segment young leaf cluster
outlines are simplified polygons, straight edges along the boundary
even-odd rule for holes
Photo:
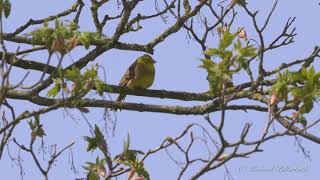
[[[111,160],[109,159],[105,159],[110,157],[106,157],[100,160],[99,157],[97,157],[95,163],[90,162],[86,162],[87,166],[83,167],[83,168],[87,170],[87,179],[90,180],[99,180],[100,178],[100,176],[105,178],[107,174],[106,171],[105,167],[107,160]],[[84,138],[86,142],[87,140],[87,151],[93,151],[97,149],[97,148],[104,149],[106,148],[104,137],[101,131],[97,125],[95,125],[94,134],[94,136],[93,137],[85,136]]]
[[[61,68],[58,74],[59,74],[59,78],[53,79],[54,83],[54,87],[50,90],[48,91],[47,95],[50,97],[56,97],[62,89],[63,90],[69,93],[70,97],[71,96],[85,95],[92,87],[96,87],[96,89],[99,95],[103,95],[103,93],[104,83],[99,79],[98,74],[98,67],[96,66],[92,66],[91,68],[84,70],[86,71],[82,74],[79,68],[78,68],[74,66],[70,69],[66,70],[63,74]],[[65,78],[67,82],[73,82],[70,84],[72,84],[71,88],[68,88],[67,83],[65,82]]]
[[[144,163],[138,159],[138,155],[140,154],[144,154],[142,151],[138,150],[131,150],[130,147],[130,138],[128,135],[127,141],[124,142],[123,152],[119,155],[116,157],[114,161],[116,162],[124,165],[130,167],[130,169],[134,172],[140,177],[142,177],[146,179],[146,180],[150,180],[150,176],[146,169],[144,167]]]
[[[293,72],[290,72],[287,70],[282,73],[279,73],[276,82],[271,89],[271,93],[275,94],[280,100],[288,100],[288,97],[293,97],[293,101],[300,104],[299,111],[295,118],[303,125],[306,126],[306,121],[302,114],[311,112],[314,106],[314,103],[319,101],[320,95],[320,72],[316,72],[313,66],[308,69],[304,67],[301,70]]]
[[[84,138],[87,142],[88,143],[87,148],[88,153],[89,151],[93,151],[99,147],[104,145],[104,137],[101,131],[97,125],[95,125],[94,136],[94,137],[85,136]]]
[[[79,44],[79,41],[87,50],[89,47],[91,42],[97,40],[101,38],[98,33],[86,32],[79,32],[77,24],[73,23],[74,22],[65,24],[61,21],[57,20],[56,19],[54,28],[49,27],[49,22],[44,23],[44,26],[29,33],[29,36],[31,36],[31,41],[33,45],[40,44],[45,44],[46,48],[48,49],[49,53],[57,52],[63,55],[69,52]]]
[[[100,176],[102,177],[106,177],[106,168],[105,170],[106,160],[104,158],[100,160],[99,157],[97,157],[95,163],[90,162],[86,162],[87,166],[82,167],[86,170],[87,170],[87,180],[100,180]]]
[[[31,134],[32,142],[37,138],[35,137],[41,137],[41,139],[44,135],[45,137],[45,132],[43,128],[43,126],[40,122],[40,119],[38,115],[34,117],[36,118],[35,119],[34,121],[30,120],[28,122],[29,126],[31,130]]]
[[[294,72],[292,75],[294,85],[293,86],[291,90],[291,92],[292,96],[299,100],[300,100],[304,103],[303,104],[301,108],[301,113],[308,113],[312,110],[314,106],[314,102],[318,102],[319,101],[320,93],[320,72],[316,72],[313,66],[308,69],[304,68],[304,67],[298,72]]]
[[[238,36],[241,30],[240,28],[236,33],[231,33],[229,28],[219,28],[220,37],[220,41],[218,47],[219,48],[209,48],[203,53],[211,58],[209,59],[202,59],[202,64],[200,67],[205,68],[208,74],[207,79],[209,82],[210,88],[212,93],[216,93],[221,91],[224,85],[232,84],[232,76],[236,73],[243,69],[248,73],[252,80],[252,75],[251,71],[249,67],[249,60],[256,56],[256,50],[247,40],[245,46]],[[233,44],[233,48],[229,47]]]
[[[279,73],[279,74],[276,80],[276,83],[272,86],[271,91],[273,93],[281,100],[285,99],[286,100],[288,99],[289,87],[289,85],[291,85],[293,81],[292,77],[292,73],[287,70],[282,73]]]

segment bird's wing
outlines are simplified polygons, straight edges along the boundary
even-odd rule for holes
[[[129,81],[130,80],[134,78],[135,76],[135,70],[137,62],[134,62],[128,69],[120,81],[119,85],[122,86],[126,86]]]

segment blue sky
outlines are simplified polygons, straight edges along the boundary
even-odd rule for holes
[[[316,144],[307,140],[302,141],[303,145],[310,151],[312,162],[303,157],[292,137],[285,137],[268,142],[262,146],[264,152],[254,154],[246,159],[235,159],[226,164],[235,180],[252,179],[289,179],[294,180],[303,179],[315,179],[318,174],[317,169],[320,159],[317,153],[320,149]],[[198,45],[191,40],[186,39],[186,30],[181,30],[156,47],[153,57],[157,61],[156,68],[156,78],[152,89],[160,89],[180,91],[201,92],[208,90],[208,84],[205,78],[207,73],[198,67],[203,54]],[[130,133],[132,146],[146,151],[150,148],[155,148],[168,136],[176,136],[189,124],[193,122],[206,125],[202,116],[182,116],[168,114],[127,111],[117,112],[117,122],[115,138],[109,133],[105,133],[113,154],[121,152],[122,145],[128,133]],[[314,1],[303,1],[281,0],[264,35],[267,43],[279,34],[289,17],[296,17],[295,25],[298,34],[295,44],[282,48],[266,55],[266,68],[272,68],[282,63],[305,57],[311,53],[315,45],[319,45],[320,39],[319,33],[320,29],[315,18],[320,13],[318,2]],[[69,154],[68,150],[60,157],[49,175],[49,179],[72,179],[84,176],[82,166],[85,161],[94,161],[97,154],[85,152],[86,145],[82,137],[90,135],[88,127],[77,111],[72,109],[68,115],[63,109],[41,116],[47,136],[43,139],[47,145],[57,143],[59,148],[71,142],[76,141],[73,152],[77,169],[80,173],[76,175],[71,172],[68,158]],[[6,32],[13,30],[30,19],[37,19],[51,15],[70,7],[73,2],[60,0],[51,1],[28,0],[30,1],[13,1],[12,14],[5,24],[4,28]],[[132,62],[144,53],[114,50],[110,50],[99,57],[93,62],[105,66],[107,83],[118,84],[122,75]],[[238,111],[236,112],[228,112],[225,131],[226,137],[233,139],[239,136],[244,123],[249,122],[254,123],[252,137],[260,133],[267,118],[267,114],[252,112],[246,113]],[[164,151],[147,160],[145,164],[151,175],[151,179],[175,179],[180,168],[171,161]],[[172,20],[165,24],[158,19],[156,24],[150,20],[140,25],[144,25],[143,31],[125,36],[120,40],[132,42],[147,42],[171,24]],[[268,168],[285,166],[307,168],[305,173],[267,173],[239,172],[239,168],[255,166]],[[131,102],[189,106],[201,103],[197,102],[181,102],[183,101],[127,96],[126,101]],[[18,169],[6,154],[0,162],[1,175],[5,179],[19,179]],[[235,7],[239,13],[233,27],[246,27],[249,38],[256,38],[251,21],[242,8]],[[248,8],[259,10],[258,18],[262,24],[274,1],[256,1],[250,0]],[[23,166],[26,172],[25,179],[43,179],[40,172],[36,169],[34,163],[28,154],[24,154]],[[26,122],[22,122],[13,135],[22,143],[28,143],[29,130]],[[81,17],[80,26],[82,30],[94,30],[88,7],[86,7]],[[103,119],[103,109],[92,110],[87,117],[92,123],[96,123],[103,127],[105,123]],[[206,180],[225,178],[225,168],[220,168],[200,178]],[[11,101],[17,108],[18,112],[37,107],[24,102],[16,101]],[[146,13],[152,13],[154,1],[149,1],[139,8]],[[72,58],[76,59],[85,53],[84,49],[79,48],[71,53]],[[193,152],[198,155],[205,151],[200,143]],[[315,110],[308,117],[313,120],[320,116],[319,111]],[[43,60],[46,56],[45,51],[29,57],[36,57]],[[13,155],[17,155],[17,150],[12,142],[10,146]],[[214,38],[208,43],[212,48],[218,44]],[[169,150],[179,159],[183,158],[174,149]],[[107,6],[104,11],[112,12],[114,6]],[[248,81],[247,77],[243,74],[238,81]],[[67,55],[65,64],[73,62]],[[201,136],[201,131],[195,128],[195,134]],[[218,120],[218,113],[210,115]],[[106,34],[110,36],[111,31],[106,30]],[[74,119],[70,118],[70,114],[74,115]],[[18,70],[16,75],[22,72]],[[200,168],[197,166],[190,169]]]

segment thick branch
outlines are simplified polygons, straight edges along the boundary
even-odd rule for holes
[[[152,54],[154,50],[151,48],[145,45],[136,44],[132,43],[120,42],[116,42],[112,45],[114,49],[125,50],[140,51],[150,53]],[[31,40],[31,38],[29,38],[22,36],[13,36],[13,38],[10,34],[6,33],[3,33],[3,36],[4,40],[13,42],[18,43],[22,43],[32,45]],[[101,39],[97,40],[93,40],[90,45],[97,46],[102,46],[110,43],[111,42],[110,39]],[[38,44],[32,44],[35,45],[45,45],[45,42],[42,42]],[[80,42],[78,45],[82,45]]]
[[[131,103],[117,102],[105,100],[85,99],[77,100],[77,104],[81,104],[81,107],[95,107],[106,108],[121,109],[137,111],[142,112],[146,111],[149,112],[156,112],[173,114],[180,115],[201,115],[206,114],[211,112],[220,111],[221,109],[218,104],[219,100],[209,103],[202,105],[190,107],[178,106],[155,105],[149,104],[135,103]],[[32,95],[28,93],[21,94],[19,91],[11,90],[7,94],[8,99],[9,98],[23,100],[27,100],[35,104],[45,106],[51,106],[57,104],[61,107],[66,107],[73,108],[77,107],[73,101],[63,100],[58,100],[41,97],[36,95]],[[269,108],[256,105],[231,105],[227,107],[226,106],[226,110],[250,110],[263,111],[266,112]]]

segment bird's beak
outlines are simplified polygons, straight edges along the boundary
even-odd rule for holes
[[[156,62],[153,58],[152,61],[154,64],[158,62],[157,61]]]

